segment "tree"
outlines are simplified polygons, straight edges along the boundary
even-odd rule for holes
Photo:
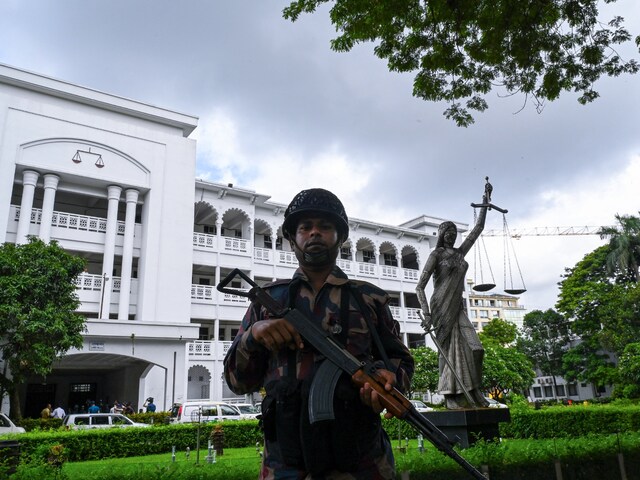
[[[613,356],[620,356],[628,344],[635,342],[640,335],[640,284],[629,281],[629,273],[616,267],[612,272],[608,259],[611,251],[611,245],[605,245],[589,253],[571,269],[566,269],[564,278],[560,283],[560,293],[556,309],[567,318],[572,319],[571,330],[580,339],[579,343],[568,350],[563,357],[563,376],[569,380],[589,381],[597,385],[613,384],[619,379]]]
[[[488,342],[484,344],[485,354],[483,365],[483,389],[490,393],[493,398],[500,398],[510,392],[515,392],[520,393],[528,390],[532,384],[535,377],[532,364],[528,358],[515,347],[506,347],[498,343]]]
[[[480,332],[479,336],[483,342],[488,341],[493,341],[505,346],[512,344],[517,338],[517,328],[515,324],[503,320],[499,318],[494,318],[484,326],[482,331]]]
[[[415,368],[411,384],[411,392],[424,391],[435,392],[437,388],[439,375],[438,360],[438,353],[435,351],[425,346],[422,346],[417,348],[411,349],[411,353],[414,359],[415,364]]]
[[[593,85],[602,75],[617,76],[623,73],[636,73],[639,67],[635,60],[623,61],[615,50],[616,46],[630,41],[632,37],[622,26],[624,18],[617,16],[606,23],[599,16],[600,0],[507,0],[499,2],[471,0],[414,0],[392,1],[330,0],[295,0],[283,12],[284,17],[294,21],[303,13],[313,12],[322,4],[331,3],[330,18],[339,34],[331,43],[332,50],[343,52],[349,51],[358,43],[375,42],[374,55],[386,60],[391,72],[415,72],[412,95],[430,101],[446,101],[450,105],[443,114],[461,126],[467,126],[474,122],[469,110],[483,112],[488,106],[485,96],[496,87],[502,87],[508,95],[522,93],[526,101],[531,98],[539,112],[547,101],[556,100],[564,90],[579,92],[578,102],[585,104],[599,97]],[[603,0],[610,4],[617,0]]]
[[[0,349],[6,367],[0,374],[1,393],[8,392],[10,396],[11,417],[21,419],[20,401],[18,387],[31,375],[47,375],[51,370],[53,361],[61,356],[71,348],[81,348],[83,340],[82,333],[85,329],[84,318],[75,312],[79,305],[74,281],[84,268],[84,260],[66,253],[54,240],[48,245],[32,237],[28,243],[20,245],[6,243],[0,247],[0,330],[2,334]]]
[[[571,339],[569,324],[564,317],[551,308],[545,311],[533,310],[525,315],[521,332],[521,336],[518,340],[518,347],[534,364],[544,375],[558,376],[562,374],[562,358],[565,352],[569,347]]]
[[[599,232],[600,238],[609,238],[609,251],[606,265],[609,273],[619,270],[630,277],[630,281],[638,283],[640,279],[639,275],[640,255],[640,218],[635,216],[627,215],[620,215],[616,214],[615,217],[620,226],[602,227]]]
[[[483,388],[495,398],[500,398],[510,392],[522,392],[528,390],[536,376],[531,361],[513,343],[517,341],[518,335],[516,326],[511,323],[501,319],[495,318],[488,323],[479,334],[485,350],[483,366]]]
[[[619,359],[619,370],[620,384],[616,390],[620,389],[620,394],[627,398],[636,398],[640,397],[640,343],[629,343]]]

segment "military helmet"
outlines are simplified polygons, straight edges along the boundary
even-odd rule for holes
[[[284,215],[285,219],[282,228],[284,237],[288,239],[294,236],[299,221],[302,216],[315,213],[329,216],[335,223],[338,234],[342,241],[347,239],[349,231],[348,219],[343,205],[336,195],[327,190],[319,188],[313,188],[302,191],[295,196],[287,208]]]

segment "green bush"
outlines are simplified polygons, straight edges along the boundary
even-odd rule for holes
[[[49,418],[45,419],[39,418],[35,419],[29,418],[23,418],[19,423],[27,432],[31,431],[42,430],[54,430],[59,429],[62,425],[62,419],[54,418]]]
[[[198,424],[176,424],[172,425],[157,425],[147,428],[115,428],[68,431],[63,430],[49,431],[36,431],[20,435],[21,457],[30,458],[41,445],[58,443],[64,445],[69,461],[89,460],[107,458],[126,457],[168,452],[175,446],[179,450],[192,449],[196,448]],[[225,448],[236,448],[255,445],[256,441],[261,441],[262,435],[255,420],[224,422]],[[215,422],[200,425],[200,444],[206,446]]]
[[[157,424],[168,424],[170,420],[170,412],[146,412],[142,413],[137,413],[125,415],[133,421],[139,423],[144,423],[156,425]]]

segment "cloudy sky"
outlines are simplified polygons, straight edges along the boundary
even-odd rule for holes
[[[474,215],[469,203],[480,201],[487,175],[494,186],[493,203],[508,209],[509,228],[612,225],[615,214],[638,214],[640,178],[640,76],[605,79],[596,84],[602,98],[584,107],[570,93],[538,113],[520,97],[501,98],[499,91],[488,94],[489,111],[476,115],[476,124],[464,130],[441,115],[447,105],[428,103],[411,96],[412,76],[389,73],[385,63],[372,55],[372,45],[357,46],[351,53],[332,53],[328,42],[336,35],[324,8],[293,23],[280,17],[287,0],[0,0],[0,62],[99,90],[198,116],[198,176],[217,182],[228,182],[272,196],[273,201],[286,203],[301,189],[320,185],[339,194],[351,216],[395,225],[423,214],[470,223]],[[595,236],[531,236],[512,242],[528,289],[520,301],[529,309],[554,307],[561,273],[604,241]],[[613,7],[634,35],[640,34],[640,1],[619,0]],[[500,236],[485,239],[497,285],[502,286],[503,255]],[[502,229],[502,216],[492,211],[486,229]],[[627,58],[640,55],[630,47],[620,50]]]

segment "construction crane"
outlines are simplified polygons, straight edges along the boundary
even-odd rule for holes
[[[598,235],[600,230],[603,228],[607,228],[607,226],[560,226],[556,227],[543,227],[521,228],[509,229],[508,232],[512,238],[517,239],[521,238],[523,236],[547,236],[570,235]],[[482,233],[482,236],[488,237],[497,236],[502,236],[506,235],[506,231],[503,229],[497,229],[493,230],[487,230]]]

